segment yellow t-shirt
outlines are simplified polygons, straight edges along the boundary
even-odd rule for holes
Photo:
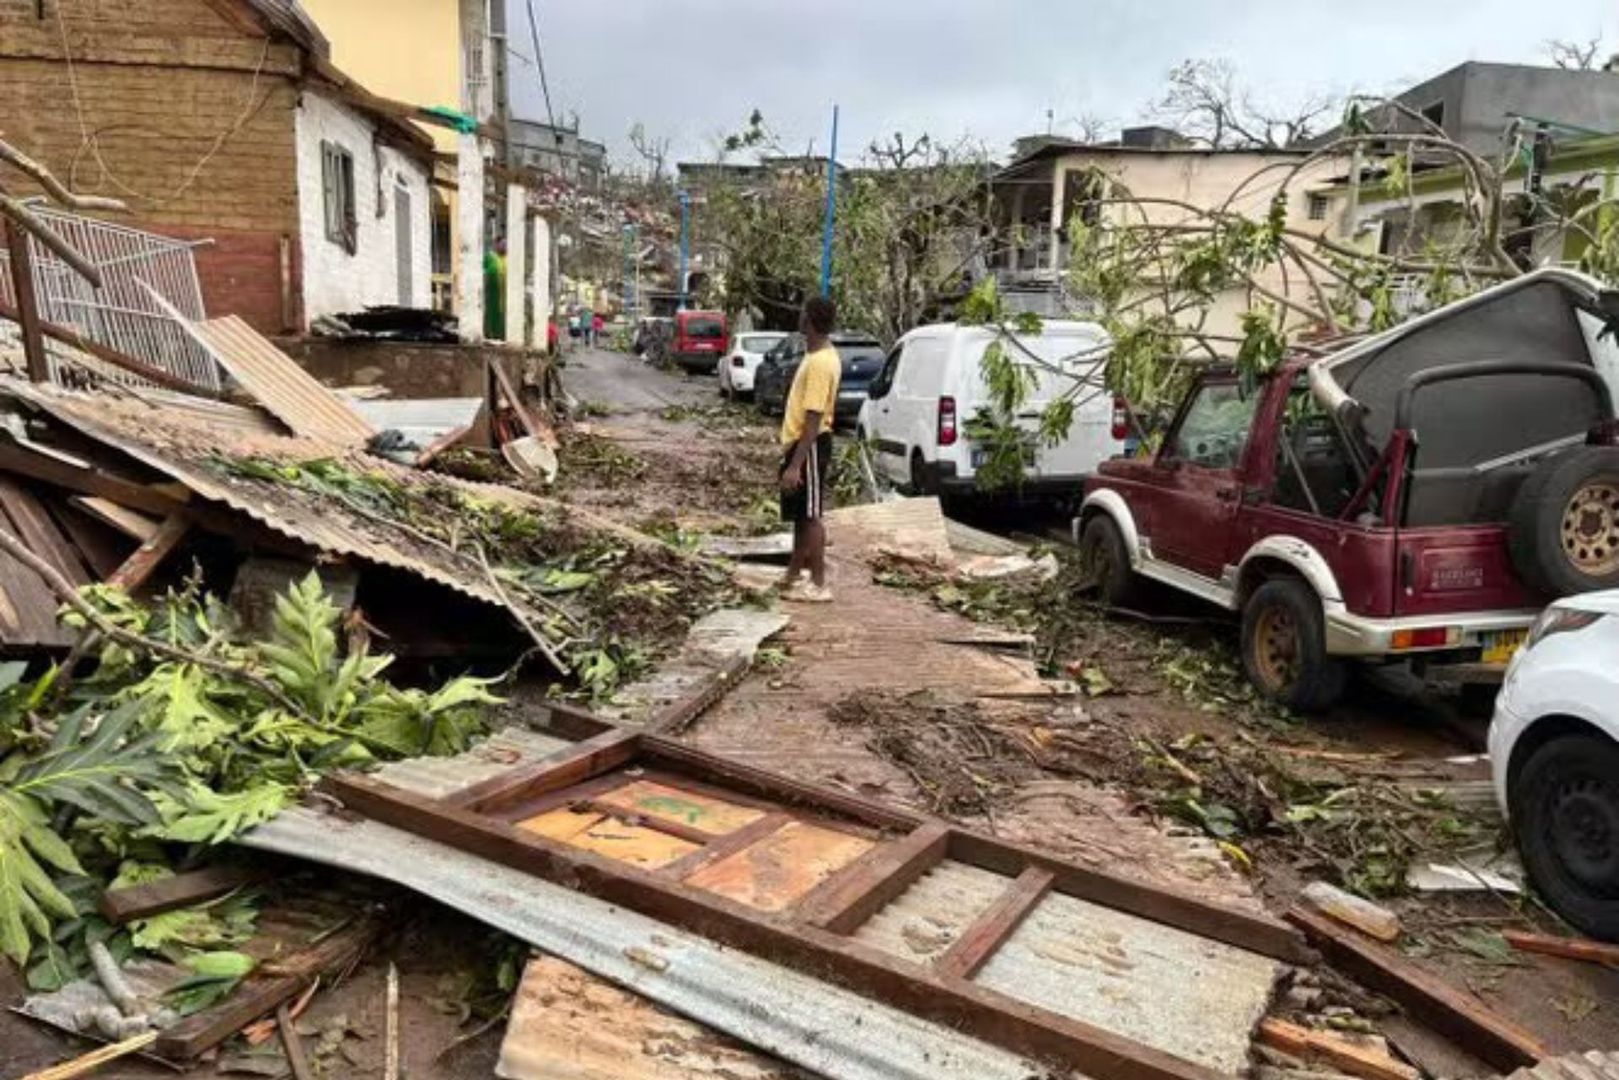
[[[821,426],[816,435],[831,430],[841,375],[841,360],[835,348],[829,345],[807,354],[797,369],[786,403],[780,437],[783,446],[791,446],[803,436],[807,412],[818,412],[821,418]]]

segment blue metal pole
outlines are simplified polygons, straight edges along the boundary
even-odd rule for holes
[[[830,295],[833,255],[837,178],[837,155],[839,107],[834,105],[832,121],[831,144],[827,170],[827,191],[824,226],[820,290],[823,296]]]
[[[681,190],[678,194],[681,216],[681,228],[679,262],[679,278],[678,282],[679,300],[678,306],[681,311],[687,308],[687,284],[689,253],[689,232],[690,198],[688,191]]]

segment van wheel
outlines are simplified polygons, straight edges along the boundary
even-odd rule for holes
[[[1248,678],[1266,697],[1289,709],[1302,712],[1322,712],[1337,703],[1346,688],[1348,671],[1343,662],[1326,654],[1324,615],[1319,598],[1305,582],[1291,578],[1278,578],[1260,585],[1243,610],[1241,642],[1242,661]]]
[[[1515,570],[1532,586],[1548,596],[1557,597],[1619,586],[1619,450],[1603,447],[1580,447],[1546,460],[1522,483],[1510,512],[1509,545]]]
[[[936,494],[936,489],[920,450],[913,450],[910,460],[910,489],[912,494],[918,496],[924,496]]]
[[[1619,940],[1619,744],[1595,735],[1571,735],[1553,739],[1536,750],[1524,765],[1509,792],[1510,813],[1523,863],[1538,892],[1559,915],[1585,934],[1604,940]]]
[[[1117,526],[1106,514],[1096,513],[1083,527],[1079,548],[1079,562],[1082,576],[1087,586],[1096,590],[1102,602],[1111,607],[1132,607],[1138,597],[1139,584],[1132,569],[1124,539]]]

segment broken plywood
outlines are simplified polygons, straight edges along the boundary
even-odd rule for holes
[[[904,557],[937,563],[942,566],[952,565],[955,557],[940,501],[936,497],[914,498],[834,509],[825,517],[835,543],[839,533],[856,533],[865,546],[891,549]]]
[[[800,1070],[760,1054],[614,986],[565,961],[546,956],[529,962],[517,992],[495,1072],[502,1080],[809,1080]]]
[[[789,908],[832,875],[848,866],[872,847],[872,842],[843,832],[793,821],[738,853],[702,869],[687,879],[685,883],[764,911],[781,911]]]

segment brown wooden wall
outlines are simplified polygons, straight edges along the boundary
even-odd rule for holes
[[[197,260],[210,315],[238,314],[265,333],[283,332],[282,247],[290,244],[290,267],[297,271],[297,192],[294,118],[301,56],[291,44],[275,43],[230,4],[211,0],[44,0],[42,19],[38,0],[0,0],[0,95],[6,139],[45,163],[76,191],[121,197],[133,213],[110,218],[186,238],[213,237],[218,243],[198,249]],[[72,66],[64,61],[63,32]]]

